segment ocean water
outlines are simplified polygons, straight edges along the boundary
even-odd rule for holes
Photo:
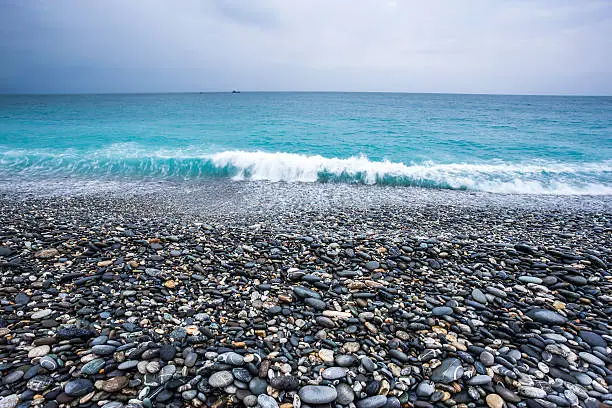
[[[20,180],[159,180],[194,182],[255,180],[296,183],[350,183],[470,190],[499,193],[612,195],[612,97],[513,96],[363,93],[194,93],[190,94],[94,95],[0,95],[0,179],[5,183]]]

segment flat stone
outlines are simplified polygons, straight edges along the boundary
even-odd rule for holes
[[[31,316],[30,315],[31,319],[37,320],[40,320],[45,318],[51,315],[54,312],[50,309],[45,309],[34,312]]]
[[[533,309],[527,312],[527,316],[536,321],[541,323],[555,325],[559,325],[564,324],[568,319],[558,313],[545,309]]]
[[[43,375],[38,375],[28,381],[27,386],[29,390],[37,392],[41,392],[45,390],[51,386],[55,382],[51,377]]]
[[[359,401],[357,401],[356,406],[359,408],[379,408],[383,407],[386,403],[387,401],[387,397],[383,395],[374,395],[376,396],[371,396],[363,399]]]
[[[463,376],[464,370],[459,359],[453,358],[448,358],[443,361],[441,365],[436,368],[432,373],[431,378],[432,381],[446,384],[457,380]]]
[[[342,367],[329,367],[324,370],[321,374],[322,378],[328,380],[335,380],[346,377],[347,373],[347,369]]]
[[[100,388],[104,391],[111,393],[119,391],[124,388],[128,385],[129,381],[128,377],[124,376],[117,376],[103,382]]]
[[[336,386],[337,397],[335,401],[341,405],[347,405],[354,401],[355,395],[353,390],[350,385],[345,383],[341,383]]]
[[[335,388],[324,386],[307,385],[303,387],[299,390],[298,394],[301,400],[302,401],[308,404],[325,404],[329,403],[333,401],[337,398],[337,392]]]
[[[487,299],[484,293],[478,288],[474,288],[471,294],[473,299],[477,302],[483,304],[487,304]]]
[[[490,384],[492,381],[492,377],[491,377],[487,375],[476,375],[468,380],[468,384],[471,385],[481,385]]]
[[[28,358],[32,358],[41,357],[47,355],[50,351],[51,349],[49,345],[42,345],[33,348],[29,350],[28,354]]]
[[[58,250],[54,248],[49,248],[51,249],[43,249],[38,251],[34,253],[34,257],[36,258],[43,259],[49,259],[55,257],[59,255],[59,251]]]
[[[581,359],[589,363],[590,364],[598,366],[603,367],[605,366],[605,362],[603,360],[596,356],[590,353],[586,352],[579,352],[578,354]]]
[[[257,398],[258,405],[262,408],[278,408],[279,406],[275,399],[265,394],[260,394]]]
[[[544,390],[540,388],[529,386],[522,386],[518,388],[518,390],[519,394],[526,397],[531,398],[544,398],[547,396],[547,392]]]
[[[90,393],[93,389],[93,384],[90,380],[84,379],[78,379],[67,382],[64,388],[64,392],[68,395],[72,397],[78,397],[83,396]]]
[[[279,376],[274,377],[269,380],[271,386],[276,389],[283,390],[294,390],[298,389],[299,385],[299,380],[297,377],[289,375]]]
[[[607,343],[604,338],[600,335],[594,332],[582,330],[579,333],[580,338],[583,340],[592,347],[607,347]]]
[[[81,373],[85,375],[92,375],[96,374],[104,367],[106,363],[104,359],[100,358],[99,358],[92,360],[85,364],[81,369]]]
[[[169,361],[173,360],[176,354],[176,350],[174,346],[173,345],[165,344],[167,345],[162,345],[159,352],[160,358],[163,361]]]
[[[15,408],[19,402],[20,400],[19,396],[16,394],[13,394],[0,398],[0,408]]]
[[[441,307],[434,307],[432,310],[432,314],[435,316],[442,316],[449,315],[453,314],[453,309],[449,307],[443,306],[439,306]]]
[[[114,353],[116,349],[116,347],[111,345],[96,345],[91,348],[92,353],[102,356],[110,355]]]
[[[223,388],[229,385],[234,381],[234,377],[230,371],[219,371],[212,374],[209,379],[209,386],[216,388]]]
[[[224,353],[219,355],[217,358],[218,361],[229,364],[233,365],[240,366],[244,365],[244,360],[243,356],[237,353],[233,352],[227,352],[229,353]]]

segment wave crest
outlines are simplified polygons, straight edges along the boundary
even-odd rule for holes
[[[387,161],[373,161],[364,156],[345,158],[328,158],[318,155],[239,151],[226,151],[209,154],[200,154],[191,150],[158,151],[153,154],[119,145],[84,155],[68,150],[60,153],[47,151],[7,151],[0,156],[0,173],[27,176],[74,176],[95,177],[154,178],[195,180],[216,177],[231,178],[235,180],[258,180],[276,182],[333,182],[396,185],[475,190],[497,193],[556,194],[612,195],[612,161],[572,164],[553,162],[510,163],[502,162],[441,164],[432,162],[409,164]]]

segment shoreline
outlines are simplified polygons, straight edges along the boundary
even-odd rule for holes
[[[428,189],[315,184],[300,185],[245,182],[191,186],[178,183],[119,183],[105,188],[67,183],[47,186],[0,185],[0,206],[4,219],[0,233],[1,304],[0,317],[0,407],[8,408],[31,400],[43,406],[155,407],[257,405],[263,408],[325,406],[380,408],[453,406],[528,407],[570,406],[603,407],[612,404],[611,315],[612,311],[612,205],[610,197],[523,196]]]

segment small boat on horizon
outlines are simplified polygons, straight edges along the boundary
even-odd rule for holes
[[[240,91],[234,90],[232,92],[233,94],[238,93],[240,93]]]

